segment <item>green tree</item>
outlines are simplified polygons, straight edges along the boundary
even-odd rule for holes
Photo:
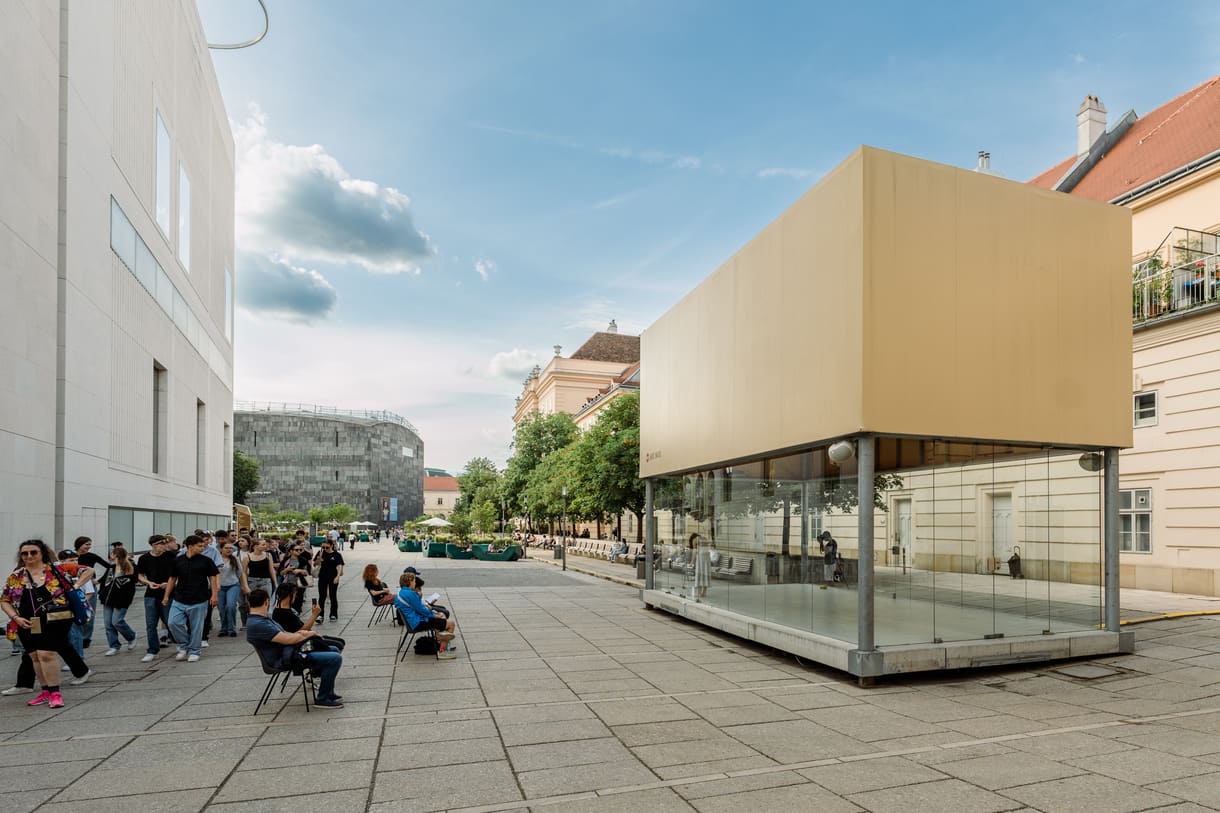
[[[488,501],[498,505],[500,474],[491,460],[485,457],[478,457],[469,460],[458,479],[461,500],[459,504],[467,507],[478,506]]]
[[[332,522],[338,525],[346,525],[357,519],[358,513],[354,507],[345,503],[341,503],[333,506],[327,511],[325,515],[327,521]]]
[[[637,542],[643,542],[644,485],[639,476],[639,394],[633,393],[616,398],[602,410],[597,422],[573,444],[571,472],[572,486],[569,493],[575,495],[572,505],[580,516],[618,515],[627,510],[637,517]]]
[[[520,422],[515,431],[513,447],[514,453],[510,459],[502,479],[501,493],[510,511],[524,515],[529,508],[525,494],[533,470],[548,456],[570,445],[578,437],[579,432],[571,415],[564,413],[556,413],[544,416],[537,412]]]
[[[473,526],[471,516],[469,511],[465,511],[461,513],[455,512],[450,519],[452,523],[450,530],[460,543],[465,543],[469,537]]]
[[[499,515],[499,507],[489,500],[479,504],[469,513],[474,529],[481,534],[490,534],[495,530]]]
[[[260,483],[260,472],[261,464],[259,460],[234,448],[233,465],[233,502],[240,504],[245,504],[249,493],[257,489]]]
[[[530,473],[521,497],[533,519],[557,520],[562,517],[564,506],[563,488],[568,487],[568,498],[569,518],[579,515],[574,504],[576,497],[573,470],[574,446],[569,446],[547,455]]]
[[[308,518],[310,523],[319,528],[327,521],[327,509],[319,507],[311,507],[308,512]]]

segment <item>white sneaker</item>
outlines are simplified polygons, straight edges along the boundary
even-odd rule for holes
[[[17,686],[14,686],[0,691],[0,695],[7,696],[11,696],[20,694],[31,693],[35,690],[31,687],[29,688]]]
[[[108,649],[102,654],[106,657],[114,656],[120,651],[118,648],[112,647]]]
[[[206,639],[201,642],[201,647],[203,648],[207,648],[209,647],[209,643]]]
[[[186,660],[187,656],[187,652],[183,650],[179,650],[174,657],[174,660],[179,661]]]
[[[157,655],[153,653],[147,653],[141,658],[141,662],[147,663],[152,661],[156,659]]]
[[[68,665],[64,664],[61,668],[61,672],[67,673],[71,671],[71,669]]]
[[[74,678],[69,681],[70,685],[82,685],[86,683],[94,673],[90,668],[84,675]]]
[[[136,640],[134,639],[126,643],[126,647],[125,647],[127,651],[133,651],[136,646]]]
[[[200,655],[194,654],[188,655],[187,661],[191,663],[198,662],[200,659]]]

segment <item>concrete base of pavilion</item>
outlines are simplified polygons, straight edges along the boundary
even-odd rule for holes
[[[864,680],[892,675],[955,669],[981,668],[1009,664],[1051,661],[1135,652],[1135,635],[1133,631],[1114,632],[1094,629],[1072,630],[1048,634],[1008,636],[997,638],[879,646],[873,651],[862,651],[853,643],[699,602],[668,591],[642,589],[641,598],[647,607],[663,610],[691,621],[849,673]]]

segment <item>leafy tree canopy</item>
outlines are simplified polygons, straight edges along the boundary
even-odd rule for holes
[[[245,505],[249,492],[257,490],[260,483],[260,472],[261,464],[259,460],[234,448],[233,465],[233,502]]]
[[[509,505],[510,510],[524,514],[527,506],[524,494],[534,469],[551,454],[567,447],[577,438],[579,432],[571,415],[564,413],[545,415],[535,413],[519,423],[514,436],[514,455],[509,460],[502,482],[502,493]]]

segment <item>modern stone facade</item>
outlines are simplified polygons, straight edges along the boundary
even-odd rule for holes
[[[0,556],[8,562],[19,540],[38,536],[60,548],[82,533],[99,541],[139,541],[140,532],[225,525],[231,512],[232,317],[234,228],[234,144],[195,2],[105,3],[20,0],[0,4],[0,195],[0,288],[8,305],[0,337]]]
[[[389,413],[345,412],[317,407],[237,409],[234,414],[234,447],[261,461],[261,482],[258,490],[246,498],[251,507],[278,503],[281,509],[307,512],[311,508],[346,503],[355,507],[361,520],[396,526],[423,514],[423,473],[424,445],[416,431],[405,419]],[[387,514],[396,505],[396,518]]]

